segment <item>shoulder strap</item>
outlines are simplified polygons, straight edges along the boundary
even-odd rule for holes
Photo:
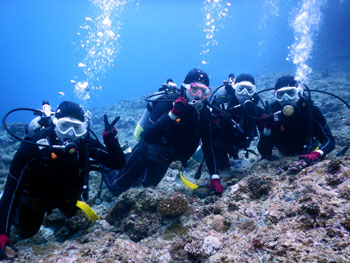
[[[39,140],[44,138],[48,138],[52,129],[52,127],[48,127],[48,128],[43,129],[45,130],[38,131],[35,135],[31,136],[27,136],[26,139],[29,139],[33,141],[34,142],[38,141]]]

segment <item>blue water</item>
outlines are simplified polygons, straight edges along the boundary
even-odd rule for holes
[[[1,117],[10,109],[18,107],[40,107],[42,99],[48,99],[53,106],[64,100],[73,100],[90,107],[116,103],[120,100],[145,95],[157,90],[161,83],[170,77],[180,84],[187,72],[194,67],[200,67],[209,73],[212,88],[218,86],[231,73],[247,72],[257,75],[275,72],[295,72],[297,66],[286,59],[290,53],[290,47],[296,42],[291,22],[297,16],[301,2],[289,0],[245,0],[233,1],[211,0],[211,4],[222,4],[211,9],[211,17],[217,17],[217,12],[222,11],[228,15],[212,23],[217,30],[212,37],[216,44],[209,44],[207,54],[203,54],[204,46],[207,41],[204,31],[208,13],[208,2],[200,1],[169,0],[165,1],[147,0],[129,1],[124,5],[104,14],[110,19],[114,37],[98,48],[105,52],[108,47],[112,54],[101,59],[91,69],[89,75],[84,74],[84,68],[78,66],[79,62],[93,63],[92,58],[87,55],[89,49],[80,45],[85,43],[89,32],[98,34],[96,17],[103,11],[89,0],[2,0],[0,4],[0,70],[1,96],[0,113]],[[315,27],[312,40],[312,49],[306,62],[311,67],[339,57],[350,58],[350,0],[327,0],[320,8],[321,18]],[[78,81],[88,81],[90,88],[87,92],[91,99],[79,100],[74,92],[75,86]],[[65,96],[59,96],[57,92],[64,92]],[[80,28],[90,24],[90,29]],[[97,34],[89,39],[96,40]],[[203,9],[206,2],[207,10]],[[119,1],[104,1],[111,3]]]

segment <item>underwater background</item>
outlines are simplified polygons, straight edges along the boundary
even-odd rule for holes
[[[198,67],[208,72],[213,90],[230,74],[250,73],[254,75],[258,90],[273,87],[278,77],[284,74],[293,74],[313,89],[334,94],[350,102],[350,0],[237,0],[173,1],[61,0],[1,0],[0,5],[0,117],[10,110],[19,107],[40,108],[43,99],[49,100],[54,110],[62,100],[74,100],[90,111],[90,127],[99,137],[104,132],[103,115],[122,117],[117,124],[119,143],[135,145],[134,129],[145,108],[145,96],[153,93],[170,77],[179,85],[189,70]],[[91,170],[89,179],[90,197],[88,203],[102,219],[93,224],[81,211],[68,220],[57,208],[46,217],[38,233],[32,238],[22,239],[12,230],[11,241],[19,250],[18,257],[4,262],[92,263],[105,262],[197,263],[275,262],[342,263],[350,261],[350,151],[342,151],[350,144],[350,121],[348,108],[338,100],[312,91],[312,99],[325,116],[336,142],[336,148],[325,159],[310,167],[296,157],[278,155],[279,160],[270,162],[252,154],[241,152],[238,160],[231,160],[231,168],[220,173],[220,179],[225,189],[221,197],[207,194],[207,187],[190,190],[180,181],[178,167],[172,163],[160,184],[155,188],[132,187],[116,199],[101,182],[101,174]],[[21,142],[11,137],[0,125],[0,194],[4,188],[10,165]],[[34,118],[31,112],[16,112],[8,117],[9,127],[16,135],[24,135],[24,123]],[[181,169],[183,176],[198,185],[205,185],[209,174],[204,164],[200,180],[193,177],[200,164],[192,157],[186,167]],[[250,149],[256,152],[257,138],[251,144]],[[93,201],[101,193],[102,204]],[[273,94],[266,92],[262,99],[268,99]]]
[[[334,70],[333,62],[341,60],[350,60],[350,0],[312,0],[294,1],[290,0],[238,1],[217,0],[195,1],[168,0],[164,1],[77,0],[73,1],[15,0],[5,0],[0,2],[0,70],[1,96],[0,113],[1,117],[12,108],[21,107],[40,108],[42,99],[48,99],[54,108],[63,100],[71,100],[79,102],[88,108],[115,103],[123,99],[144,96],[156,91],[165,80],[172,77],[179,86],[187,72],[194,67],[198,67],[208,72],[212,88],[220,86],[230,73],[238,74],[243,72],[250,73],[257,77],[262,74],[275,73],[294,73],[299,70],[299,74],[307,83],[310,69],[321,67]],[[29,114],[15,113],[8,120],[31,120]],[[258,89],[273,87],[274,81],[268,87],[257,84]]]

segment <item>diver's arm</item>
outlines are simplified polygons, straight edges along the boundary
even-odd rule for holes
[[[261,109],[262,108],[257,108],[257,116],[261,118],[258,120],[257,124],[259,131],[259,141],[257,147],[258,150],[262,157],[262,159],[267,159],[272,156],[273,149],[275,145],[275,139],[278,135],[274,129],[276,124],[275,124],[274,120],[273,115],[268,112],[276,112],[279,108],[280,107],[278,103],[277,102],[273,102],[270,106],[270,110],[266,112]]]
[[[142,135],[144,139],[147,143],[154,143],[158,141],[162,137],[169,133],[169,132],[176,123],[176,121],[172,120],[169,116],[168,114],[172,107],[172,103],[168,102],[158,102],[156,106],[153,109],[150,118],[150,120],[152,124],[148,127],[142,132]]]
[[[236,123],[236,119],[244,118],[241,116],[242,112],[228,112],[224,115],[222,123],[223,127],[222,127],[225,132],[226,136],[230,137],[236,148],[243,149],[249,147],[250,143],[254,137],[255,129],[255,119],[249,118],[245,113],[245,119],[242,127],[239,120]]]
[[[322,156],[331,152],[335,147],[335,141],[330,129],[328,125],[326,120],[318,107],[314,106],[313,108],[314,126],[315,135],[321,144],[318,149],[317,151],[320,151],[321,155]]]
[[[245,149],[249,147],[251,142],[252,141],[254,137],[255,128],[255,123],[249,123],[248,127],[244,127],[244,135],[243,133],[241,143],[238,144],[238,147],[241,149]]]
[[[242,128],[243,132],[243,134],[239,134],[238,137],[239,138],[237,146],[241,149],[245,149],[249,147],[252,140],[253,140],[256,133],[256,119],[255,119],[251,117],[256,117],[257,113],[258,112],[254,109],[255,110],[248,113],[250,114],[245,113],[245,120]]]
[[[38,151],[38,148],[30,144],[22,143],[20,147],[16,153],[12,161],[7,178],[4,190],[3,195],[0,201],[0,233],[4,233],[9,235],[14,216],[19,202],[19,198],[23,191],[23,187],[28,180],[29,174],[31,168],[31,164],[37,160],[35,157]]]
[[[261,107],[256,106],[257,112],[256,116],[260,118],[256,120],[256,127],[260,133],[263,132],[264,126],[263,119],[262,121],[261,117],[261,115],[262,117],[265,112]]]
[[[248,120],[246,124],[245,124],[243,128],[244,132],[244,137],[242,140],[242,145],[240,145],[241,150],[242,149],[247,148],[250,146],[252,140],[258,135],[257,132],[262,133],[264,129],[264,125],[260,119],[254,119],[248,116],[247,115]],[[252,117],[262,116],[264,112],[261,108],[256,106],[256,111]]]
[[[218,174],[218,169],[214,152],[213,145],[213,132],[212,127],[209,122],[209,119],[205,120],[201,121],[200,131],[200,135],[202,142],[202,148],[206,162],[210,175],[217,174]]]
[[[262,157],[263,158],[267,156],[272,156],[272,152],[274,145],[273,140],[271,135],[266,135],[262,132],[261,134],[260,132],[260,139],[257,146],[258,150]]]
[[[213,142],[212,144],[213,138],[211,122],[209,118],[209,113],[207,118],[201,120],[200,130],[200,134],[202,141],[202,148],[210,175],[210,180],[209,191],[213,191],[217,194],[221,195],[223,191],[223,186],[221,185],[218,168],[216,162],[215,154],[213,148]]]
[[[117,138],[113,138],[109,137],[110,138],[104,138],[105,147],[102,145],[96,140],[92,138],[89,139],[90,155],[90,156],[98,162],[107,167],[112,169],[119,170],[123,168],[125,164],[125,157],[122,149]]]

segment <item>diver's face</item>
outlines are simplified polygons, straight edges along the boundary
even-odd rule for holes
[[[241,81],[243,82],[235,83],[233,87],[235,91],[235,95],[237,99],[240,103],[243,103],[245,101],[250,99],[256,92],[256,86],[252,83],[248,81]]]

